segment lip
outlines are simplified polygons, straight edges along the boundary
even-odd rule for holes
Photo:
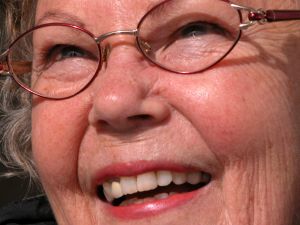
[[[208,184],[201,188],[194,191],[183,193],[179,193],[168,197],[168,198],[157,200],[152,200],[148,202],[144,203],[126,206],[113,206],[107,203],[103,203],[106,209],[111,215],[120,219],[136,219],[155,215],[163,212],[180,206],[186,204],[190,202],[199,196],[205,194],[207,190],[210,185]],[[125,163],[118,163],[107,166],[97,172],[93,180],[93,184],[94,190],[106,180],[112,178],[126,176],[136,176],[136,175],[151,171],[165,170],[177,172],[194,172],[199,171],[208,173],[213,177],[212,173],[208,172],[205,168],[194,167],[189,165],[184,165],[172,162],[164,161],[137,161]]]
[[[165,199],[155,200],[140,204],[125,206],[121,206],[117,207],[107,204],[106,210],[113,216],[120,219],[127,220],[137,219],[144,218],[156,215],[183,205],[190,203],[194,200],[199,198],[201,195],[205,195],[209,187],[209,184],[199,189],[191,192],[176,194],[172,195]]]

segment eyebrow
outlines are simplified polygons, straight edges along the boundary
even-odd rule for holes
[[[54,11],[49,11],[44,14],[43,15],[42,17],[37,20],[36,25],[40,25],[44,23],[54,22],[58,22],[67,23],[78,26],[84,28],[87,26],[82,22],[80,18],[75,15],[64,12],[57,10]]]

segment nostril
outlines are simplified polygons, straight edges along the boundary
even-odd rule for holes
[[[124,130],[136,128],[143,124],[145,125],[151,123],[155,120],[155,117],[152,116],[147,114],[138,114],[140,115],[135,115],[126,117],[122,119],[121,117],[119,120],[100,120],[99,119],[98,124],[101,124],[102,129],[112,129],[121,130],[126,129]]]
[[[99,123],[100,124],[103,126],[109,126],[109,123],[108,122],[104,120],[100,120]]]
[[[140,120],[152,120],[153,118],[151,115],[143,114],[139,115],[136,115],[128,117],[128,120],[135,120],[133,121]]]
[[[124,99],[121,95],[120,99],[115,100],[111,102],[112,97],[110,96],[101,98],[99,97],[95,103],[90,115],[89,116],[89,122],[95,126],[99,126],[103,129],[118,132],[118,131],[122,132],[131,130],[132,131],[142,130],[143,127],[148,129],[152,126],[156,126],[160,123],[163,123],[168,118],[170,114],[170,110],[167,103],[157,98],[150,98],[140,99],[140,97],[136,98],[137,99],[127,97]],[[99,101],[104,99],[105,98],[104,102]],[[123,99],[125,101],[120,101]],[[128,99],[130,100],[128,103]]]

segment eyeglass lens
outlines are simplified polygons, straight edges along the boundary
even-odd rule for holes
[[[191,73],[203,70],[214,64],[224,57],[232,49],[240,34],[239,24],[241,19],[239,13],[223,0],[169,0],[155,7],[143,17],[138,26],[138,44],[143,54],[156,65],[170,71],[182,73]],[[10,67],[15,78],[22,86],[39,95],[50,98],[66,98],[74,95],[86,87],[94,77],[99,67],[101,58],[97,43],[93,37],[85,31],[69,26],[65,26],[57,24],[36,29],[19,38],[11,48],[8,57]]]
[[[173,1],[168,1],[154,9],[145,17],[140,26],[140,38],[141,46],[146,45],[144,54],[152,61],[166,69],[174,72],[189,73],[200,71],[214,64],[230,51],[238,38],[240,33],[239,25],[241,20],[239,13],[226,2],[221,0],[175,0]],[[147,46],[151,46],[150,50],[147,50]]]
[[[39,28],[27,34],[20,39],[13,46],[9,55],[9,61],[30,62],[28,66],[32,67],[27,69],[27,73],[20,74],[16,71],[14,66],[12,66],[15,77],[21,84],[40,95],[52,98],[64,98],[73,95],[85,87],[92,79],[98,67],[100,58],[97,44],[93,38],[86,33],[76,28],[65,26],[52,25]],[[16,51],[23,48],[23,54],[21,55]]]

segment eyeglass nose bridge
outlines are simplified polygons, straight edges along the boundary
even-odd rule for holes
[[[117,35],[130,35],[137,36],[138,34],[138,29],[134,29],[132,30],[122,30],[114,31],[103,34],[96,38],[95,37],[95,41],[99,44],[104,40],[109,37]]]
[[[130,35],[137,36],[138,34],[138,29],[133,29],[135,30],[122,30],[114,31],[103,34],[96,38],[95,39],[96,43],[100,45],[103,40],[112,36],[119,35]],[[110,45],[106,45],[108,46],[104,46],[104,48],[101,48],[102,57],[102,63],[107,62],[109,55],[110,55],[111,47]]]

